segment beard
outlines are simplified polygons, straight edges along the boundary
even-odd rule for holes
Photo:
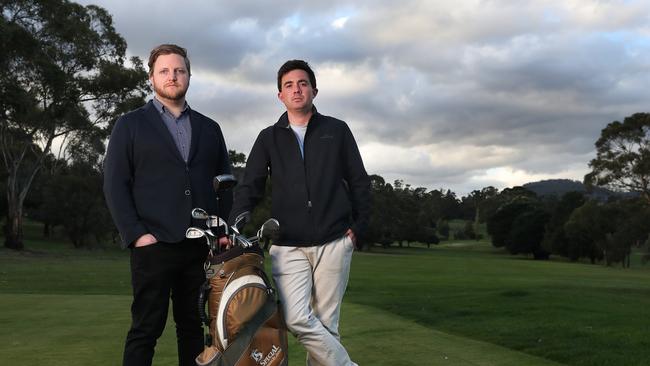
[[[178,86],[178,88],[168,91],[163,87],[163,89],[154,83],[153,85],[155,93],[162,98],[170,100],[176,101],[180,100],[184,98],[188,89],[189,84],[184,87],[178,83],[174,84]]]

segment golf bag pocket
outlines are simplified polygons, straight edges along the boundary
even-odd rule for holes
[[[287,331],[272,286],[263,269],[264,258],[262,250],[257,245],[249,248],[236,247],[221,254],[210,258],[206,265],[206,281],[198,307],[203,320],[208,327],[205,350],[195,359],[198,366],[275,366],[286,365],[288,361],[287,346]],[[206,304],[208,311],[205,315]]]

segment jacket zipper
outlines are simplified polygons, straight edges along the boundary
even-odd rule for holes
[[[312,204],[310,191],[309,184],[309,179],[306,161],[307,155],[307,137],[310,132],[310,128],[308,124],[303,143],[303,163],[305,178],[305,187],[307,195],[307,211],[309,222],[311,226],[310,231],[310,239],[312,242],[316,232],[315,227],[311,213],[312,209]]]
[[[307,137],[309,133],[310,129],[308,124],[305,134],[303,144],[303,165],[305,177],[305,187],[307,194],[307,203],[308,213],[311,214],[311,210],[312,206],[309,184],[308,174],[306,162],[307,147]]]
[[[309,132],[309,124],[305,133],[303,144],[303,150],[301,155],[303,163],[303,167],[305,178],[305,188],[307,195],[307,200],[306,205],[309,214],[311,213],[312,203],[310,197],[310,192],[308,182],[308,173],[306,163],[306,149],[307,135]],[[286,127],[293,136],[294,132],[288,124]],[[297,141],[296,141],[298,149],[299,154],[300,152],[300,147]],[[295,136],[294,137],[295,140]]]

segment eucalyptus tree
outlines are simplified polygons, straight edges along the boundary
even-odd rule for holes
[[[6,201],[5,247],[23,249],[22,226],[23,204],[34,179],[48,157],[57,149],[57,155],[68,158],[67,147],[91,142],[102,155],[103,141],[117,116],[141,103],[148,92],[147,76],[141,60],[136,57],[126,58],[127,43],[114,28],[110,14],[105,9],[92,5],[84,6],[64,0],[1,0],[0,7],[0,145],[6,176]]]
[[[606,187],[617,191],[638,192],[648,205],[650,203],[650,113],[637,113],[623,119],[623,122],[615,121],[609,124],[602,130],[601,135],[595,144],[597,151],[597,156],[589,164],[592,171],[585,176],[585,184]]]

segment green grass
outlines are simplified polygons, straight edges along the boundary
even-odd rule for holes
[[[119,363],[128,320],[128,308],[130,297],[121,295],[83,295],[0,294],[0,309],[3,315],[0,325],[6,330],[12,330],[10,334],[3,332],[0,336],[0,353],[3,364],[20,365],[114,365]],[[350,354],[359,364],[370,365],[528,365],[551,366],[557,364],[490,344],[439,332],[392,314],[360,305],[346,303],[343,310],[346,317],[354,319],[347,321],[343,329]],[[158,343],[155,359],[155,365],[175,365],[173,326],[168,326]],[[290,344],[290,364],[304,364],[304,353],[292,338]]]
[[[643,269],[624,269],[572,263],[528,260],[504,255],[487,245],[466,243],[459,245],[450,244],[430,250],[415,248],[385,251],[391,254],[375,255],[382,258],[381,265],[382,280],[377,280],[377,264],[372,255],[357,256],[354,263],[353,282],[347,293],[347,301],[375,307],[401,315],[430,328],[504,346],[516,350],[573,365],[650,365],[650,354],[647,330],[650,326],[650,271]]]
[[[558,261],[539,262],[507,255],[485,243],[467,242],[443,243],[430,249],[417,245],[410,248],[373,249],[370,253],[355,253],[350,282],[343,308],[341,331],[344,343],[355,361],[362,365],[553,365],[650,365],[650,343],[646,331],[650,326],[650,271],[644,267],[625,269]],[[0,365],[117,365],[120,361],[124,337],[129,325],[130,285],[127,252],[111,247],[95,250],[76,250],[55,240],[28,240],[26,253],[0,250]],[[156,350],[155,365],[175,365],[174,326],[170,320]],[[304,364],[304,352],[290,336],[290,364]]]

